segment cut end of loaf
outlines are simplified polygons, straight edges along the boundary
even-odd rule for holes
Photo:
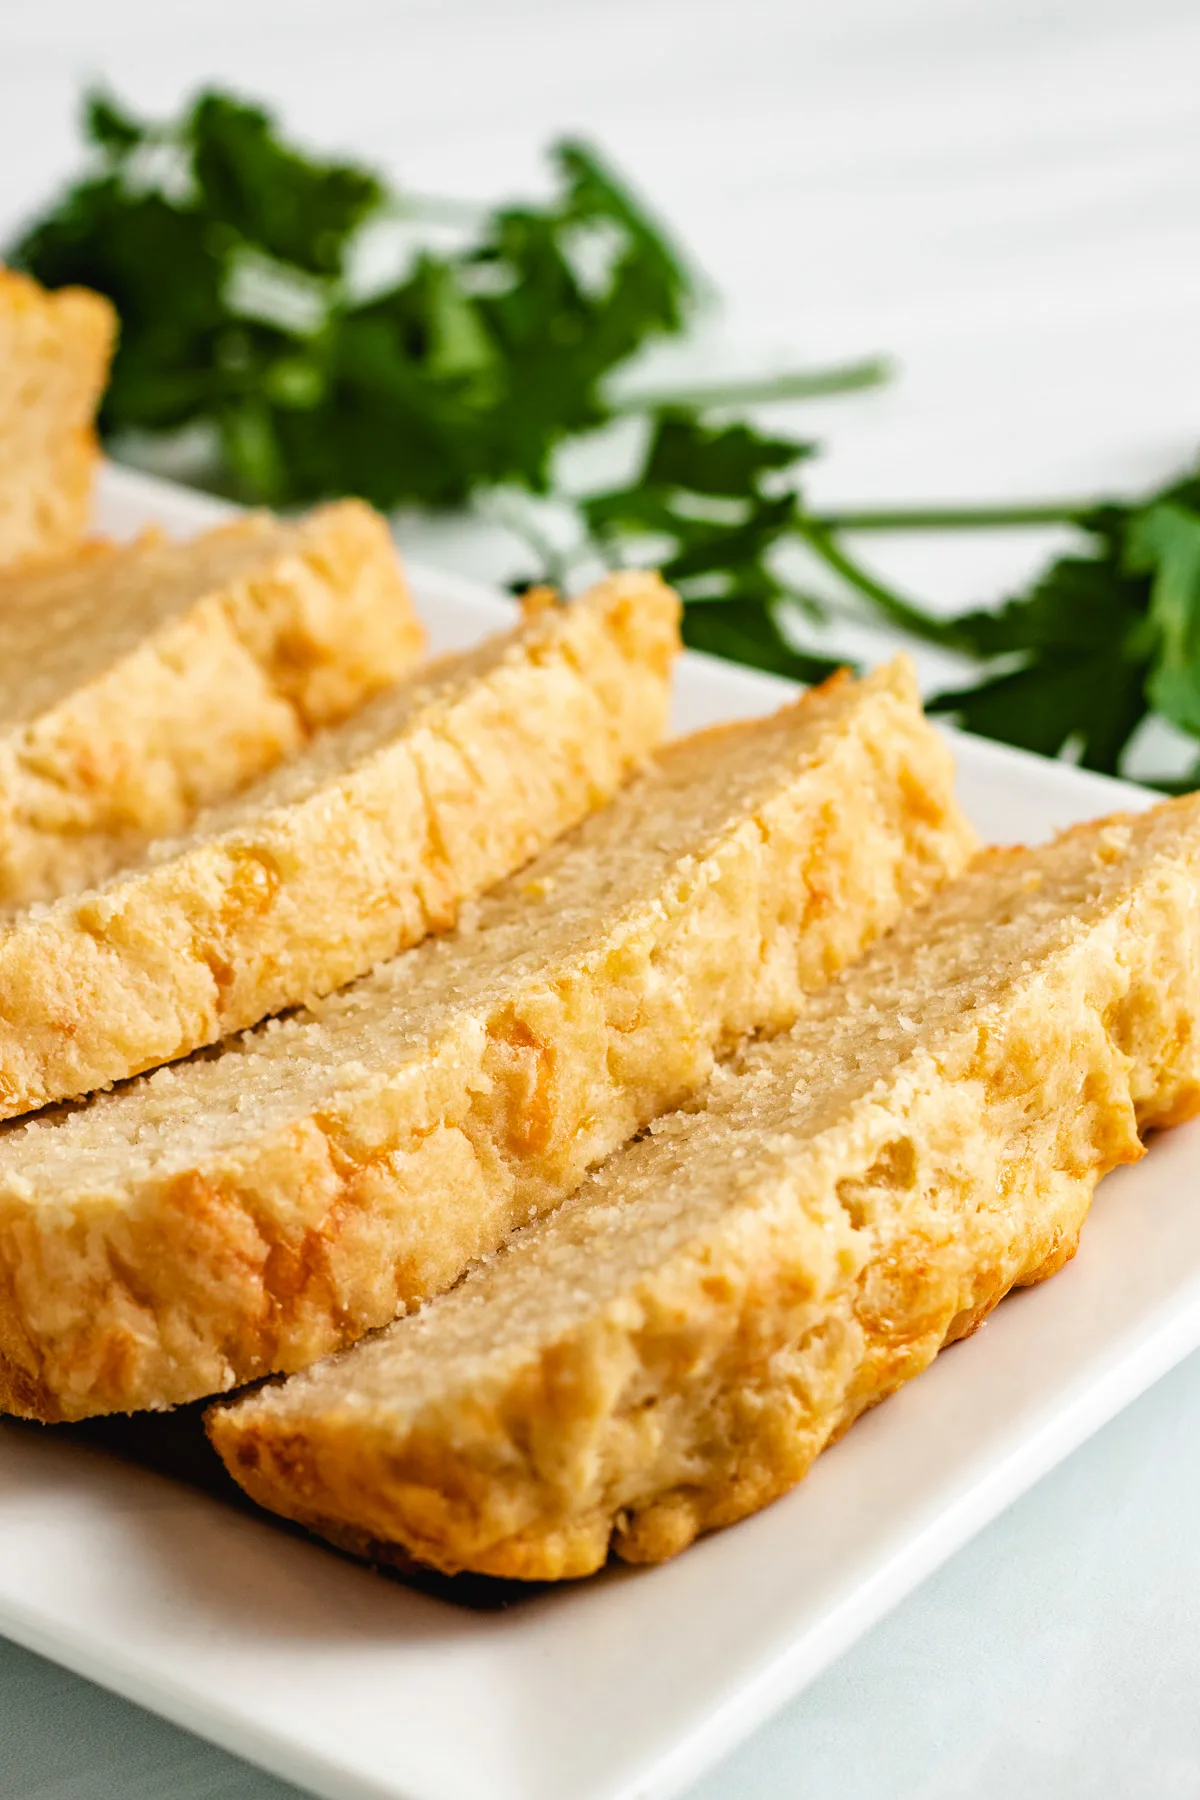
[[[72,287],[49,293],[26,275],[0,268],[0,568],[59,554],[76,544],[88,526],[94,478],[99,459],[94,424],[116,337],[116,315],[107,300],[86,290]]]
[[[16,917],[0,934],[0,982],[8,998],[0,1026],[0,1116],[12,1117],[53,1100],[80,1096],[189,1053],[275,1013],[331,991],[426,935],[452,927],[459,908],[603,803],[661,739],[669,706],[669,669],[678,644],[678,600],[657,578],[626,574],[601,584],[587,596],[400,683],[232,800],[202,816],[189,837],[154,845],[151,855],[100,888]]]
[[[215,1057],[166,1071],[61,1118],[9,1129],[0,1220],[25,1258],[25,1318],[51,1290],[74,1297],[39,1375],[75,1413],[181,1401],[278,1369],[297,1369],[453,1282],[473,1257],[493,1251],[513,1227],[566,1196],[588,1170],[664,1108],[682,1102],[747,1032],[786,1028],[809,993],[966,861],[975,842],[954,801],[952,761],[899,670],[814,692],[771,716],[672,743],[618,797],[477,904],[460,934],[415,950],[298,1019],[265,1028]],[[38,1194],[72,1192],[71,1216],[40,1237]],[[640,659],[668,652],[673,603],[638,649]],[[626,576],[599,597],[620,625],[635,589]],[[621,656],[604,679],[629,702],[630,655]],[[85,1232],[91,1261],[79,1257],[75,1232]],[[534,752],[544,766],[546,733],[535,733]],[[133,1292],[113,1280],[116,1270],[134,1275]],[[625,624],[643,634],[637,606]]]
[[[385,520],[353,500],[326,507],[294,523],[254,514],[182,543],[149,533],[131,544],[92,546],[0,577],[0,905],[10,909],[92,886],[144,854],[151,840],[185,831],[203,808],[226,800],[304,746],[318,727],[334,725],[417,663],[424,641]]]
[[[1012,1286],[1044,1279],[1071,1257],[1098,1177],[1141,1154],[1138,1129],[1194,1113],[1200,1100],[1200,798],[1070,832],[1042,851],[989,853],[808,1005],[791,1035],[752,1048],[714,1080],[703,1109],[674,1114],[608,1162],[574,1197],[442,1298],[326,1365],[210,1411],[210,1435],[234,1477],[261,1503],[309,1526],[388,1543],[441,1570],[549,1580],[590,1572],[611,1553],[635,1562],[660,1560],[776,1498],[799,1480],[825,1445],[982,1318]]]

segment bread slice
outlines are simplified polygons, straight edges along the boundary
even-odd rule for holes
[[[605,800],[661,737],[668,710],[670,666],[678,643],[678,601],[656,578],[631,574],[612,578],[574,606],[535,608],[519,626],[386,692],[237,798],[203,817],[191,836],[166,844],[98,889],[29,911],[0,927],[0,1118],[89,1091],[189,1052],[352,979],[430,931],[452,926],[460,904],[507,874]]]
[[[751,1029],[787,1026],[807,989],[827,979],[906,906],[963,864],[974,841],[953,801],[949,752],[922,717],[909,669],[901,665],[861,685],[840,681],[767,720],[703,733],[670,748],[610,806],[477,905],[453,938],[425,943],[303,1017],[265,1027],[211,1057],[158,1073],[65,1116],[42,1118],[0,1134],[0,1403],[44,1418],[173,1403],[226,1388],[271,1369],[297,1369],[450,1283],[516,1225],[563,1198],[597,1160],[703,1082],[718,1055]]]
[[[385,521],[360,501],[330,505],[293,524],[254,514],[184,544],[149,535],[130,545],[98,545],[0,577],[0,906],[51,898],[95,883],[143,853],[150,838],[185,831],[201,807],[223,800],[301,747],[315,729],[338,721],[417,663],[424,642]]]
[[[80,538],[87,526],[98,454],[93,421],[106,379],[116,333],[116,318],[109,301],[80,287],[48,292],[24,275],[0,268],[0,566],[65,551]]]
[[[942,1345],[971,1331],[1010,1288],[1052,1275],[1072,1254],[1098,1176],[1141,1155],[1138,1130],[1184,1119],[1200,1105],[1200,796],[1069,833],[1047,849],[988,854],[810,1004],[790,1035],[753,1047],[715,1077],[704,1106],[665,1117],[646,1139],[617,1154],[573,1197],[440,1300],[311,1372],[210,1411],[211,1437],[233,1474],[261,1504],[377,1555],[398,1551],[440,1568],[534,1579],[586,1575],[614,1552],[631,1562],[657,1561],[780,1496],[860,1413],[927,1365]]]

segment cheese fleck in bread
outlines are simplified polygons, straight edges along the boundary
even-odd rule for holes
[[[24,275],[0,268],[0,567],[55,554],[74,546],[87,527],[98,454],[93,422],[108,371],[117,326],[113,309],[103,297],[77,287],[48,292]]]
[[[704,1105],[666,1117],[646,1139],[615,1155],[577,1194],[444,1298],[313,1371],[210,1411],[210,1434],[232,1473],[260,1503],[376,1555],[410,1555],[436,1567],[531,1579],[586,1575],[614,1552],[632,1562],[656,1561],[764,1505],[797,1482],[830,1439],[978,1323],[1011,1287],[1044,1279],[1071,1257],[1098,1177],[1141,1154],[1139,1131],[1186,1118],[1200,1105],[1200,796],[1069,833],[1047,849],[988,854],[809,1004],[795,1029],[717,1073]]]
[[[0,1116],[12,1116],[53,1099],[80,1095],[196,1049],[356,977],[401,948],[453,924],[459,905],[513,870],[608,797],[661,737],[667,715],[670,666],[678,644],[678,601],[656,578],[629,574],[612,578],[571,607],[542,607],[515,629],[387,691],[231,802],[203,817],[190,837],[165,845],[100,888],[22,914],[0,929]]]
[[[686,1098],[746,1032],[787,1027],[803,999],[964,861],[974,840],[953,800],[950,754],[922,717],[910,670],[903,663],[861,685],[839,680],[762,721],[705,732],[670,747],[605,810],[477,904],[454,937],[426,942],[305,1015],[257,1030],[216,1055],[166,1070],[71,1112],[0,1132],[0,1402],[44,1419],[180,1402],[276,1369],[299,1368],[451,1283],[517,1225],[562,1199],[595,1163],[661,1110]]]
[[[149,535],[130,545],[97,545],[0,577],[0,906],[47,899],[96,883],[143,853],[150,838],[185,831],[201,807],[223,800],[300,748],[317,727],[333,724],[417,663],[423,642],[386,523],[362,503],[351,501],[327,507],[294,524],[255,514],[182,544]]]

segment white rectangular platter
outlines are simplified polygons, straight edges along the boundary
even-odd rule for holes
[[[1200,1131],[1191,1126],[1155,1141],[1144,1161],[1103,1184],[1076,1261],[1053,1282],[1009,1299],[982,1331],[857,1425],[789,1498],[657,1570],[614,1571],[583,1585],[537,1593],[500,1612],[474,1612],[381,1578],[260,1518],[53,1434],[0,1424],[0,1632],[331,1800],[654,1800],[677,1793],[800,1688],[958,1546],[1200,1341]],[[991,839],[1031,838],[1121,804],[1145,805],[1143,792],[958,736],[961,793],[981,830]],[[679,727],[768,710],[787,689],[778,681],[689,656],[679,677]],[[504,602],[452,577],[412,570],[419,603],[437,648],[470,642],[505,618]],[[107,477],[102,522],[113,531],[156,520],[185,532],[211,517],[212,503],[115,471]]]

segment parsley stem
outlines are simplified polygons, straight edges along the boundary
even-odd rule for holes
[[[845,510],[820,515],[814,522],[829,531],[850,531],[967,530],[1032,526],[1080,525],[1096,510],[1097,501],[1015,505]]]
[[[776,376],[700,385],[666,392],[659,390],[613,397],[610,408],[615,415],[627,415],[672,408],[700,410],[830,396],[876,387],[891,378],[891,364],[878,357],[821,369],[791,371]]]
[[[846,552],[834,538],[823,520],[813,518],[798,512],[794,521],[795,530],[826,565],[895,624],[924,640],[942,645],[953,644],[955,620],[942,621],[928,615],[888,588]]]

